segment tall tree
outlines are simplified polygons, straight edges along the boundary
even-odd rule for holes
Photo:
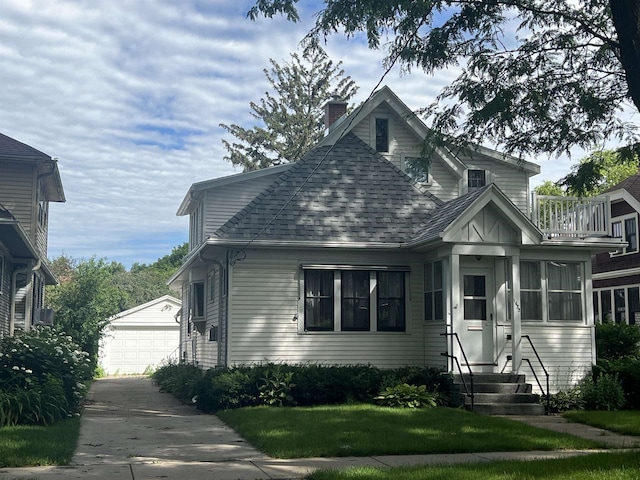
[[[589,148],[600,145],[604,138],[617,137],[631,143],[635,142],[636,127],[620,118],[622,107],[631,103],[640,111],[640,3],[635,0],[587,0],[580,2],[569,0],[324,0],[324,6],[307,38],[312,44],[335,32],[342,32],[349,37],[365,32],[370,48],[378,49],[386,38],[387,65],[398,63],[408,70],[417,67],[428,73],[460,67],[461,72],[424,111],[436,135],[435,141],[490,142],[512,153],[564,153],[574,146]],[[291,20],[298,21],[297,0],[258,0],[247,14],[252,18],[285,14]]]
[[[581,197],[598,195],[609,188],[619,183],[630,176],[638,172],[638,156],[628,156],[621,152],[621,150],[607,150],[595,152],[581,160],[579,164],[573,167],[571,172],[557,183],[566,188],[568,194]]]
[[[270,58],[271,68],[263,71],[274,93],[265,92],[265,97],[257,103],[250,102],[251,115],[262,124],[248,129],[236,124],[219,124],[235,137],[236,141],[221,140],[228,153],[225,159],[234,165],[243,167],[244,171],[248,171],[296,161],[323,137],[324,121],[322,107],[332,94],[337,94],[342,100],[346,101],[353,97],[357,90],[355,83],[341,68],[341,62],[334,64],[323,49],[318,46],[304,50],[301,56],[296,53],[291,53],[291,61],[282,65]]]

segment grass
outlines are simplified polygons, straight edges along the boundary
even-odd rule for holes
[[[354,456],[484,452],[491,451],[522,451],[602,448],[599,444],[567,435],[533,427],[508,419],[477,415],[463,410],[440,407],[431,409],[396,409],[363,404],[350,405],[286,408],[258,407],[221,411],[217,415],[261,451],[276,458],[331,457]]]
[[[562,459],[529,461],[505,461],[477,464],[468,464],[449,466],[427,466],[388,468],[358,467],[340,471],[336,470],[317,471],[304,478],[311,480],[481,480],[637,480],[640,476],[640,455],[636,452],[595,454]]]
[[[79,435],[80,417],[74,417],[59,421],[50,426],[16,426],[0,428],[0,467],[19,467],[49,465],[65,465],[69,463],[74,452]]]
[[[570,411],[563,414],[564,417],[573,422],[582,423],[623,434],[630,435],[640,436],[640,411]]]

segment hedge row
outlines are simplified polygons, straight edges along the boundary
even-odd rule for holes
[[[201,410],[208,413],[223,410],[263,404],[305,406],[354,402],[368,402],[386,388],[404,384],[423,385],[436,394],[441,403],[447,403],[452,396],[453,383],[451,376],[438,369],[429,367],[406,367],[394,369],[381,369],[371,366],[358,365],[344,366],[329,366],[313,364],[295,365],[266,363],[255,365],[203,370],[188,364],[168,364],[155,371],[152,377],[161,390],[171,393],[183,402],[193,402]]]

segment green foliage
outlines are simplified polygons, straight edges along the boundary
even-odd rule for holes
[[[628,155],[628,147],[613,151],[609,150],[598,151],[581,160],[579,164],[573,167],[571,173],[558,182],[566,188],[568,194],[581,197],[598,195],[638,172],[638,155],[634,152]]]
[[[564,196],[565,193],[561,186],[549,180],[547,180],[540,185],[536,186],[533,190],[537,195],[546,196]]]
[[[409,408],[420,408],[435,407],[437,404],[437,394],[427,390],[425,385],[410,385],[405,383],[391,387],[387,387],[374,398],[379,404],[383,406]]]
[[[0,426],[23,424],[50,424],[77,411],[80,402],[86,391],[84,382],[91,378],[92,368],[88,357],[70,337],[59,333],[48,327],[36,327],[30,331],[13,336],[0,339],[0,399]]]
[[[436,0],[432,1],[326,0],[307,39],[310,44],[320,44],[325,36],[337,33],[350,37],[366,36],[370,49],[386,48],[386,69],[398,63],[405,72],[417,67],[428,73],[459,71],[458,76],[444,88],[433,104],[424,110],[437,139],[458,140],[461,146],[470,141],[495,144],[508,152],[565,153],[575,146],[585,148],[601,144],[604,138],[634,136],[634,126],[618,117],[623,105],[633,99],[637,107],[640,93],[635,82],[634,68],[639,62],[633,39],[636,32],[637,12],[625,2],[590,0],[586,2],[526,0],[502,2]],[[284,14],[291,20],[297,21],[296,0],[257,0],[249,16]]]
[[[553,413],[559,413],[574,410],[579,410],[584,408],[584,405],[581,388],[577,387],[564,391],[560,391],[551,395],[549,401],[550,411]]]
[[[246,128],[236,124],[219,124],[237,139],[233,143],[223,139],[223,144],[229,155],[224,158],[235,166],[241,166],[246,171],[297,161],[322,138],[324,131],[324,113],[322,107],[334,92],[344,101],[348,101],[357,91],[355,83],[341,68],[341,62],[334,64],[323,49],[318,46],[304,51],[301,56],[296,53],[291,54],[291,62],[281,65],[271,58],[271,70],[263,70],[274,94],[267,92],[265,97],[257,103],[251,102],[251,115],[263,125]]]
[[[293,377],[293,371],[284,372],[279,364],[271,370],[267,370],[264,377],[260,379],[258,386],[260,400],[266,405],[275,406],[295,406],[296,402],[290,392],[295,385],[292,381]]]
[[[451,394],[453,384],[450,377],[433,368],[411,367],[383,370],[370,366],[356,365],[348,366],[326,366],[314,364],[294,365],[266,363],[257,365],[212,369],[203,372],[196,367],[185,364],[170,364],[160,367],[151,376],[162,390],[170,392],[183,401],[190,402],[194,398],[198,408],[206,413],[262,404],[277,405],[303,405],[342,404],[354,402],[371,402],[376,394],[386,386],[392,386],[404,382],[410,382],[416,385],[426,385],[440,403],[446,404]]]
[[[615,359],[609,360],[599,360],[594,370],[596,375],[608,374],[614,376],[620,380],[624,391],[626,403],[626,408],[640,410],[640,358],[624,357]]]
[[[582,382],[580,387],[582,394],[582,399],[585,409],[590,410],[618,410],[625,404],[624,390],[617,376],[611,374],[606,373],[598,375],[595,379],[588,377]]]
[[[615,360],[621,357],[630,356],[640,358],[640,326],[636,325],[618,324],[612,323],[596,324],[596,349],[598,361],[602,359],[609,360]]]

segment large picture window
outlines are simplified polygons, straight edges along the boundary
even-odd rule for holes
[[[324,269],[320,266],[303,267],[304,275],[304,330],[309,332],[322,331],[365,332],[369,331],[392,332],[406,331],[406,293],[405,270],[388,270],[381,266],[379,271],[369,266],[366,270],[348,266],[338,269],[330,268]]]

